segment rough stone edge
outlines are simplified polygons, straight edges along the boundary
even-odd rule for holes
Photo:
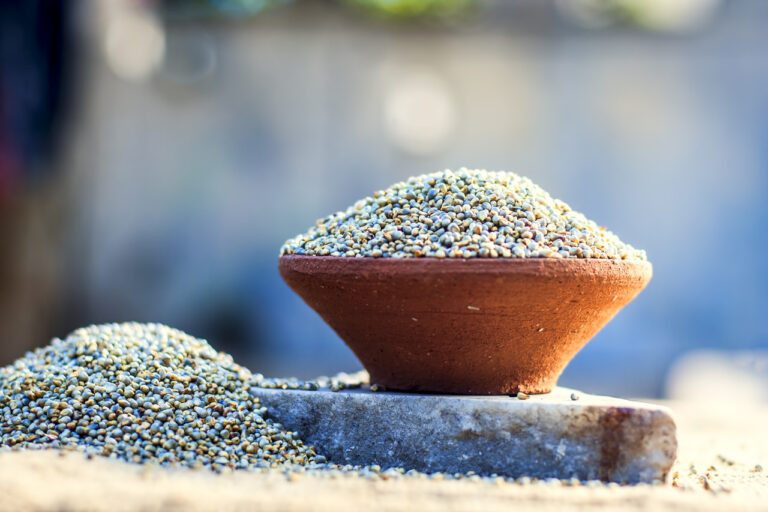
[[[599,469],[592,477],[607,481],[627,483],[650,482],[666,479],[676,456],[677,449],[676,426],[672,412],[665,406],[577,392],[582,402],[570,400],[570,395],[574,390],[558,387],[551,394],[535,395],[524,401],[505,396],[469,396],[383,392],[372,393],[366,388],[345,390],[334,392],[326,388],[312,391],[255,388],[251,391],[261,398],[268,395],[302,393],[304,399],[316,393],[319,404],[340,407],[346,401],[355,399],[355,395],[403,400],[445,401],[449,403],[455,401],[484,401],[488,406],[507,407],[540,407],[543,403],[555,408],[582,408],[581,414],[589,416],[599,427],[601,432]],[[293,425],[289,422],[286,427],[302,434],[302,425]],[[314,407],[309,400],[304,400],[301,406],[308,411]],[[280,415],[273,406],[271,417],[282,423]],[[642,428],[630,429],[626,428],[629,423]],[[542,431],[557,434],[557,428]],[[336,460],[342,464],[353,463],[348,460]],[[311,433],[306,441],[312,444]],[[379,463],[372,459],[368,464]]]

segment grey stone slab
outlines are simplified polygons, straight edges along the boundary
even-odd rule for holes
[[[253,392],[269,410],[269,415],[290,429],[296,431],[330,460],[342,464],[379,464],[382,468],[399,467],[427,472],[465,472],[546,478],[574,478],[634,483],[664,480],[677,455],[676,427],[669,410],[661,406],[577,392],[579,400],[571,400],[571,389],[558,388],[549,394],[532,396],[527,400],[504,396],[482,396],[429,395],[389,392],[372,392],[364,388],[335,392],[325,389],[306,391],[254,388]]]

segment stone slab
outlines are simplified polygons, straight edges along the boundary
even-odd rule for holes
[[[253,392],[269,410],[269,416],[299,434],[304,441],[314,446],[331,461],[341,464],[379,464],[382,468],[399,467],[427,472],[475,472],[482,475],[497,474],[513,477],[570,478],[635,483],[665,480],[676,456],[677,444],[675,423],[669,410],[661,406],[581,393],[567,388],[556,388],[552,393],[532,396],[526,400],[504,396],[467,396],[372,392],[366,388],[333,392],[327,389],[311,391],[253,388]],[[571,400],[571,393],[578,393],[579,400]]]

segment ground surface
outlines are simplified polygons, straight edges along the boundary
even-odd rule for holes
[[[156,467],[143,467],[100,458],[89,460],[77,453],[59,454],[55,452],[0,452],[0,510],[241,510],[318,511],[371,510],[394,511],[417,510],[431,511],[474,510],[480,511],[533,510],[540,512],[560,510],[712,510],[768,510],[768,405],[741,404],[733,402],[666,403],[675,413],[678,425],[679,457],[673,471],[678,475],[662,486],[566,486],[534,482],[528,484],[480,481],[439,481],[405,478],[369,480],[357,477],[329,477],[280,473],[216,475],[205,471],[164,470]]]

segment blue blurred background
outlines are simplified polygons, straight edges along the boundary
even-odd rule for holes
[[[712,353],[730,361],[741,355],[734,374],[768,374],[765,352],[768,347],[768,159],[768,3],[761,0],[498,0],[308,0],[88,1],[61,3],[38,0],[0,6],[0,363],[6,364],[27,350],[84,324],[128,320],[163,322],[204,338],[265,375],[306,377],[360,369],[359,362],[331,330],[281,281],[275,265],[280,244],[324,216],[410,175],[463,166],[510,170],[527,176],[636,247],[646,249],[655,269],[651,285],[589,344],[568,367],[560,384],[616,395],[662,397],[685,390],[673,368],[689,368],[687,355]],[[687,388],[705,393],[724,375],[694,364],[699,380]]]

